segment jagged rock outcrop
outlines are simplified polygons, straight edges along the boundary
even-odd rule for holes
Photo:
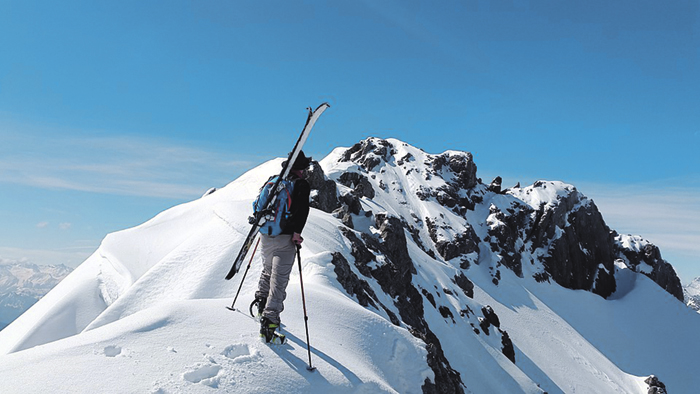
[[[566,187],[566,194],[557,196],[556,200],[549,204],[542,204],[535,212],[530,234],[533,251],[540,248],[548,253],[540,257],[547,273],[557,283],[566,288],[589,290],[606,298],[615,291],[614,266],[615,256],[614,239],[595,204],[572,187]],[[536,182],[532,189],[554,187],[550,182]]]
[[[384,215],[376,215],[376,227],[380,230],[376,236],[362,233],[360,238],[350,230],[340,228],[342,232],[352,245],[351,253],[355,259],[355,265],[361,274],[375,279],[384,292],[392,298],[400,316],[400,320],[408,326],[412,334],[425,342],[428,353],[428,364],[435,374],[434,382],[426,379],[423,389],[424,393],[464,393],[463,386],[459,373],[450,367],[438,338],[430,329],[424,317],[423,300],[421,294],[412,283],[412,277],[416,270],[408,253],[403,222],[397,218]],[[347,283],[342,285],[348,292],[360,298],[357,293],[362,292],[367,293],[366,288],[359,279],[350,275],[341,258],[334,258],[338,277]],[[394,316],[391,320],[394,324],[399,325],[399,319]]]
[[[312,164],[307,172],[306,177],[312,191],[311,196],[310,206],[316,208],[325,212],[330,213],[337,209],[340,205],[337,194],[337,186],[335,182],[327,178],[318,162],[312,160]]]
[[[499,176],[495,177],[490,184],[487,189],[488,190],[495,193],[500,194],[502,193],[502,188],[501,190],[502,184],[502,178]]]
[[[478,181],[476,174],[477,167],[473,160],[473,155],[468,152],[448,152],[438,156],[434,156],[432,161],[425,163],[430,168],[429,172],[435,175],[439,176],[447,181],[448,185],[452,186],[457,190],[464,189],[462,190],[470,189],[477,185]],[[444,176],[448,169],[451,176]]]
[[[530,217],[533,210],[526,205],[515,203],[504,211],[492,204],[489,209],[490,214],[487,218],[488,232],[487,240],[492,251],[500,257],[500,263],[513,271],[517,276],[522,277],[522,254],[524,250],[524,242],[517,242],[523,238],[524,233],[530,224]]]
[[[361,198],[362,197],[366,197],[370,199],[374,198],[375,192],[372,186],[367,177],[361,174],[353,172],[347,172],[342,174],[338,181],[342,184],[353,189],[354,190],[354,194]]]
[[[667,394],[666,385],[660,381],[656,376],[652,375],[643,381],[648,385],[648,394]]]
[[[619,256],[623,258],[630,269],[643,274],[647,276],[676,298],[682,302],[684,301],[683,287],[675,271],[671,265],[661,257],[661,252],[657,246],[642,238],[628,235],[623,236],[613,232],[614,239],[616,240],[615,249]]]
[[[341,154],[338,160],[357,164],[356,170],[342,174],[337,180],[352,191],[339,198],[342,212],[336,213],[349,227],[353,226],[351,214],[358,215],[361,209],[360,197],[372,199],[378,191],[403,193],[406,186],[397,184],[395,180],[387,181],[380,176],[387,170],[398,167],[406,174],[419,173],[425,182],[414,184],[411,191],[420,201],[439,204],[465,220],[459,227],[449,226],[442,217],[421,217],[416,226],[407,226],[415,241],[429,255],[436,253],[446,261],[457,259],[461,269],[468,269],[472,263],[482,259],[480,245],[485,242],[498,264],[491,270],[496,284],[500,279],[499,265],[503,265],[519,276],[523,276],[523,264],[542,264],[542,270],[532,273],[538,281],[553,281],[566,288],[588,290],[607,298],[615,291],[614,261],[623,254],[634,268],[642,261],[650,266],[649,272],[641,271],[677,298],[682,299],[680,281],[670,265],[661,258],[657,248],[644,251],[626,250],[618,246],[596,205],[572,186],[557,182],[538,181],[526,188],[502,189],[502,179],[498,176],[487,187],[477,176],[477,168],[470,153],[450,151],[437,155],[406,152],[405,145],[393,140],[370,138],[356,144]],[[500,197],[499,204],[491,204],[486,222],[487,235],[481,240],[467,216],[477,205]],[[433,245],[420,240],[421,226]]]
[[[438,155],[430,155],[395,140],[370,138],[334,155],[338,165],[331,177],[341,186],[334,215],[342,220],[341,232],[350,245],[354,262],[349,262],[340,255],[333,257],[336,273],[344,289],[363,305],[383,310],[394,324],[406,326],[412,334],[426,343],[428,351],[428,364],[435,374],[435,380],[425,382],[423,392],[462,392],[465,385],[446,357],[439,339],[426,321],[424,308],[434,308],[445,324],[468,324],[468,330],[493,346],[498,346],[505,357],[516,364],[516,348],[493,308],[472,305],[475,286],[468,277],[475,266],[491,275],[493,284],[498,285],[503,279],[503,266],[521,278],[527,273],[540,282],[554,282],[566,288],[590,291],[605,298],[616,292],[615,261],[623,255],[628,264],[647,275],[672,294],[677,295],[676,276],[653,246],[634,251],[616,240],[616,234],[609,229],[596,205],[574,187],[560,182],[537,181],[530,187],[502,189],[502,179],[498,176],[487,186],[476,175],[476,166],[470,153],[451,151]],[[418,271],[411,255],[437,260],[458,273],[449,276],[456,287],[424,288],[413,283]],[[382,305],[371,289],[377,285],[392,301],[393,305]],[[462,293],[468,298],[457,301],[453,297]],[[354,230],[354,220],[363,223]],[[409,254],[409,241],[414,249]]]
[[[437,231],[437,225],[430,218],[426,218],[425,222],[431,239],[433,242],[438,253],[446,260],[450,260],[457,257],[475,252],[478,250],[478,237],[473,229],[470,225],[466,224],[466,228],[463,232],[456,234],[453,240],[439,239]],[[443,229],[451,230],[452,229],[443,227]]]
[[[369,138],[356,144],[345,152],[341,159],[343,161],[354,161],[367,171],[371,171],[383,161],[389,161],[395,153],[392,145],[388,141],[377,138]]]

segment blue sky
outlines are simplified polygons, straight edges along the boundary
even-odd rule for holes
[[[640,234],[658,245],[686,283],[700,273],[700,98],[700,13],[697,1],[497,1],[418,2],[414,1],[195,1],[52,2],[0,0],[0,259],[76,265],[97,248],[105,234],[139,224],[168,207],[196,198],[211,186],[223,186],[253,166],[288,152],[305,119],[304,108],[328,101],[332,107],[319,122],[305,150],[319,159],[338,146],[349,146],[368,136],[395,137],[435,154],[450,149],[474,152],[480,176],[486,181],[500,174],[506,186],[543,179],[568,181],[597,202],[610,226],[620,232]]]

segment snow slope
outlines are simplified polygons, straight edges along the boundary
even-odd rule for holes
[[[229,282],[223,280],[247,227],[245,217],[239,217],[238,212],[247,212],[260,184],[279,166],[279,161],[273,161],[243,176],[225,188],[199,200],[170,209],[143,225],[108,236],[97,251],[49,294],[0,334],[0,376],[13,376],[3,384],[3,392],[61,392],[67,390],[78,392],[209,392],[211,387],[221,387],[231,392],[286,392],[378,392],[419,392],[423,380],[433,376],[425,364],[425,347],[407,331],[364,309],[345,295],[333,279],[329,250],[340,249],[337,227],[323,214],[313,212],[310,220],[315,223],[303,250],[305,286],[309,312],[311,340],[314,350],[312,363],[319,370],[312,374],[305,369],[307,359],[297,271],[293,272],[283,318],[290,345],[271,347],[259,342],[257,324],[244,312],[227,311],[241,276]],[[257,255],[243,288],[239,306],[245,310],[253,296],[261,264]]]
[[[432,198],[420,199],[414,191],[440,188],[457,176],[444,168],[441,176],[427,179],[421,165],[437,157],[395,140],[389,140],[406,163],[388,163],[373,170],[361,169],[356,162],[339,160],[346,150],[338,149],[321,162],[328,178],[338,181],[345,172],[364,172],[376,195],[360,198],[364,214],[351,214],[355,229],[344,227],[338,217],[313,208],[304,234],[303,267],[314,372],[306,371],[308,360],[298,270],[293,271],[282,319],[290,344],[271,347],[259,341],[256,322],[246,314],[261,267],[256,255],[234,312],[227,311],[242,277],[242,271],[230,281],[223,280],[247,230],[251,204],[261,184],[279,169],[280,160],[269,161],[209,196],[167,210],[142,225],[107,236],[97,251],[45,297],[0,334],[0,376],[6,376],[2,392],[102,392],[205,393],[214,390],[239,393],[422,392],[445,377],[436,375],[435,349],[409,322],[422,322],[439,342],[445,359],[458,375],[465,393],[646,393],[645,377],[656,373],[672,393],[692,393],[700,384],[700,377],[690,369],[700,348],[694,334],[700,330],[700,317],[647,278],[620,265],[615,273],[621,293],[606,299],[588,291],[567,289],[550,282],[539,283],[529,275],[520,276],[499,267],[500,258],[480,245],[478,251],[445,261],[436,253],[439,240],[453,241],[470,228],[482,239],[498,219],[489,207],[509,207],[517,195],[488,194],[482,184],[476,186],[485,199],[467,214],[467,222]],[[385,283],[361,272],[353,236],[358,239],[383,232],[375,222],[376,217],[394,217],[416,222],[416,236],[405,232],[406,248],[415,271],[407,273],[411,285],[423,294],[416,308],[425,312],[418,321],[403,313],[401,295],[392,296]],[[338,280],[341,274],[361,279],[364,294],[374,293],[374,304],[367,305]],[[393,262],[391,254],[376,252],[366,268],[374,274]],[[535,197],[547,205],[570,186],[551,182],[550,195],[539,194]],[[472,296],[454,281],[463,273],[473,284]],[[515,363],[503,352],[508,337],[512,340]],[[338,256],[350,262],[347,273],[339,269]],[[486,305],[494,310],[501,324],[495,325]],[[448,157],[459,157],[463,152],[445,152]],[[522,270],[538,271],[539,267],[525,265]],[[350,188],[338,183],[340,195]],[[495,269],[501,281],[493,281]]]

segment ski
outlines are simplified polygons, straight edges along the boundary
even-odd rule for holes
[[[267,201],[263,204],[264,208],[260,212],[266,211],[274,200],[278,190],[279,183],[289,175],[292,166],[307,140],[311,130],[317,120],[324,111],[331,106],[327,103],[323,103],[314,110],[308,109],[308,115],[306,123],[293,149],[290,154],[286,163],[279,175],[275,184],[272,189],[273,191],[268,197]],[[253,242],[258,231],[264,222],[262,212],[251,219],[252,226],[244,241],[242,246],[230,270],[224,279],[230,280],[238,271]]]

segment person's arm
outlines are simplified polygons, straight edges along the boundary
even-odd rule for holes
[[[295,234],[301,242],[301,233],[307,221],[310,209],[309,205],[310,187],[307,181],[302,179],[297,181],[295,184],[292,197],[291,214],[291,220],[288,228],[293,235],[293,240]]]

